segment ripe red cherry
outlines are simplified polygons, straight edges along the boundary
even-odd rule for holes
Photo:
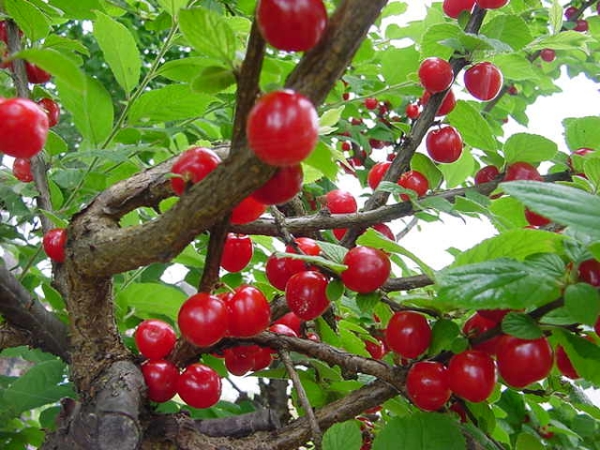
[[[28,99],[20,98],[13,98],[11,99],[0,99],[0,152],[18,158],[31,158],[41,151],[46,141],[49,127],[47,115],[41,109],[38,105]]]
[[[496,326],[498,322],[485,317],[478,313],[476,313],[468,319],[463,326],[462,330],[466,337],[470,339],[475,338]],[[472,346],[474,349],[484,351],[492,356],[496,354],[497,346],[500,336],[495,336],[491,338]]]
[[[187,367],[179,377],[177,384],[177,392],[183,401],[190,406],[197,408],[207,408],[212,406],[217,403],[221,395],[221,380],[217,372],[208,366],[199,363],[195,363]]]
[[[571,7],[566,8],[564,12],[565,17],[568,21],[578,10],[578,8],[574,6],[569,6]]]
[[[394,314],[390,320],[385,331],[385,340],[389,348],[404,358],[412,359],[416,358],[426,351],[430,344],[432,335],[431,329],[426,319],[422,314],[411,311],[401,311]]]
[[[289,312],[273,323],[275,324],[281,324],[286,326],[296,333],[296,335],[300,335],[301,327],[303,320],[294,313],[293,312]]]
[[[341,147],[342,151],[346,151],[347,152],[351,150],[352,149],[352,145],[351,142],[347,141],[343,141],[345,142],[342,142]]]
[[[322,0],[306,0],[302,1],[290,0],[259,0],[256,11],[256,19],[262,35],[269,44],[278,49],[286,51],[307,51],[316,45],[321,38],[327,23],[327,13]]]
[[[485,401],[491,394],[494,388],[496,381],[496,372],[494,360],[486,353],[476,350],[467,350],[452,357],[448,365],[448,379],[450,389],[457,395],[462,398],[475,403]]]
[[[268,205],[274,205],[283,204],[291,200],[301,191],[303,182],[303,167],[299,164],[292,166],[279,168],[271,178],[261,187],[255,191],[252,195],[258,202]]]
[[[174,347],[177,338],[174,330],[169,324],[161,320],[155,319],[148,319],[140,323],[135,331],[134,338],[136,345],[141,354],[150,359],[161,359],[168,355]]]
[[[217,154],[210,149],[199,147],[192,147],[180,155],[173,165],[171,172],[176,175],[170,179],[172,189],[178,195],[182,195],[188,182],[194,184],[199,182],[207,176],[212,171],[216,168],[221,161]]]
[[[443,91],[449,88],[452,84],[454,80],[454,75],[450,63],[447,61],[437,57],[430,57],[421,62],[418,72],[419,79],[424,88],[431,93],[435,93]]]
[[[381,359],[385,356],[386,352],[386,345],[382,341],[378,341],[378,344],[371,341],[365,341],[365,348],[373,359]]]
[[[497,362],[500,375],[508,385],[517,388],[522,388],[534,382],[544,379],[549,373],[552,367],[554,359],[552,350],[545,337],[533,340],[524,340],[509,335],[505,335],[500,338],[497,348]]]
[[[476,186],[477,185],[493,181],[499,176],[499,169],[495,166],[489,165],[480,169],[476,174],[474,178]]]
[[[326,291],[328,282],[326,277],[319,272],[313,271],[305,271],[293,275],[288,281],[285,288],[286,299],[289,309],[299,317],[304,320],[312,320],[320,316],[329,306],[330,302],[326,295]]]
[[[182,335],[189,342],[199,347],[208,347],[217,343],[227,334],[228,328],[228,311],[224,302],[218,297],[203,292],[194,295],[187,299],[181,307],[178,316],[178,325]]]
[[[377,108],[378,104],[378,100],[375,98],[369,98],[371,97],[367,98],[364,101],[365,108],[369,110],[373,110]]]
[[[286,282],[295,274],[307,270],[306,264],[301,260],[286,257],[280,258],[271,255],[267,261],[265,272],[270,283],[279,290],[285,290]],[[309,238],[302,237],[294,239],[302,253],[309,256],[318,256],[320,253],[320,248],[315,241]],[[286,246],[286,253],[296,253],[296,250],[291,246]]]
[[[556,51],[552,49],[546,48],[541,50],[540,55],[541,59],[546,62],[550,62],[554,61],[556,57]]]
[[[536,168],[530,164],[525,162],[516,162],[507,167],[504,178],[504,181],[523,180],[527,180],[542,181],[543,179]]]
[[[600,335],[600,315],[596,322],[594,326],[594,330],[599,337]]]
[[[383,285],[387,280],[391,271],[391,264],[389,258],[386,253],[378,249],[362,246],[357,246],[348,251],[345,256],[342,263],[349,267],[341,273],[341,280],[347,288],[360,293],[366,293],[374,291]]]
[[[367,179],[369,187],[374,190],[376,189],[391,164],[388,160],[384,162],[379,162],[374,165],[369,171]]]
[[[456,99],[451,88],[446,94],[441,104],[436,113],[436,116],[443,116],[448,114],[455,108],[456,104]],[[425,91],[421,98],[420,102],[425,107],[429,101],[431,94],[427,91]]]
[[[575,26],[573,29],[574,31],[583,32],[588,31],[589,27],[587,20],[583,19],[579,19],[575,21]]]
[[[253,354],[253,362],[252,371],[258,371],[267,368],[271,364],[272,360],[272,353],[273,353],[272,349],[266,347],[252,346],[255,347]]]
[[[373,229],[382,234],[389,239],[393,241],[397,240],[394,234],[390,228],[386,225],[382,223],[380,223],[372,226]]]
[[[406,385],[407,393],[412,402],[419,408],[425,411],[435,411],[443,407],[445,403],[449,400],[451,393],[448,383],[448,377],[447,370],[444,365],[438,362],[427,361],[416,363],[409,369],[406,380]]]
[[[49,98],[43,98],[36,103],[46,112],[48,119],[49,127],[53,127],[58,123],[60,116],[60,108],[57,102]]]
[[[569,358],[566,352],[563,347],[559,345],[556,349],[556,365],[560,372],[565,376],[572,379],[576,379],[580,378],[580,377]]]
[[[268,326],[270,322],[270,307],[266,298],[262,292],[256,288],[251,286],[241,286],[235,290],[234,295],[227,304],[229,314],[228,318],[229,334],[233,337],[251,337],[265,330]]]
[[[248,264],[252,258],[253,254],[253,246],[251,238],[249,236],[241,234],[228,233],[224,246],[221,261],[221,267],[222,267],[229,272],[238,272],[244,269]]]
[[[239,225],[252,222],[258,219],[266,210],[267,206],[264,204],[256,200],[252,195],[242,200],[232,211],[230,219],[230,223]]]
[[[419,107],[417,104],[408,104],[406,107],[405,112],[406,116],[410,119],[415,120],[420,116],[420,112]]]
[[[451,163],[459,159],[462,153],[463,145],[462,135],[452,126],[445,126],[438,129],[434,129],[429,132],[426,138],[426,148],[428,153],[433,160],[440,163]]]
[[[298,337],[298,334],[296,332],[286,325],[281,323],[275,323],[269,327],[268,331],[290,337]]]
[[[33,175],[31,171],[31,160],[27,158],[16,158],[13,163],[12,172],[15,177],[19,180],[27,183],[33,181]]]
[[[58,263],[64,262],[65,258],[65,246],[67,238],[67,230],[63,228],[50,229],[43,237],[42,244],[45,252],[49,258]]]
[[[532,211],[527,208],[526,207],[524,212],[527,222],[532,226],[539,227],[547,225],[551,223],[551,220]]]
[[[332,190],[326,194],[326,205],[332,214],[345,214],[357,212],[358,207],[355,199],[351,193],[340,190]],[[339,240],[343,237],[347,229],[334,229],[333,231],[335,236]]]
[[[600,262],[594,259],[590,259],[584,261],[579,265],[578,272],[580,280],[584,281],[584,282],[596,287],[600,287]]]
[[[497,324],[501,322],[504,318],[511,310],[509,309],[494,309],[492,310],[478,310],[477,313],[481,316],[487,319],[496,323]]]
[[[27,77],[29,82],[33,84],[42,84],[47,82],[51,79],[52,75],[34,64],[27,62],[26,61],[25,65]]]
[[[427,179],[424,175],[419,172],[414,170],[410,170],[402,174],[397,184],[406,189],[412,190],[416,193],[418,197],[424,196],[429,188],[429,183]],[[400,197],[402,201],[409,201],[409,196],[405,194],[401,194]]]
[[[177,392],[177,385],[179,377],[179,369],[172,363],[165,360],[150,360],[145,362],[141,365],[141,369],[147,389],[147,396],[152,401],[161,403],[170,400]]]
[[[314,106],[310,100],[300,94],[290,90],[281,90],[268,93],[259,98],[249,114],[246,127],[249,145],[259,159],[267,164],[280,167],[297,165],[309,155],[316,145],[318,140],[318,116]]]
[[[487,101],[491,100],[497,96],[502,86],[503,78],[501,71],[496,66],[489,62],[483,62],[474,65],[465,71],[464,78],[465,86],[471,95],[476,98],[483,101]]]
[[[237,376],[242,376],[253,369],[254,363],[254,351],[253,346],[239,346],[226,349],[224,352],[225,358],[225,366],[230,373]]]
[[[463,11],[471,12],[475,3],[475,0],[443,0],[443,10],[446,15],[452,18],[457,19]]]
[[[504,6],[508,3],[509,0],[475,0],[475,2],[480,8],[487,9],[496,9],[500,8]]]

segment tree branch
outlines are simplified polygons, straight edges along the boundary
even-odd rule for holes
[[[0,324],[0,352],[5,349],[10,348],[21,346],[27,346],[32,345],[29,333],[25,330],[23,330],[12,325],[9,323],[5,322]]]

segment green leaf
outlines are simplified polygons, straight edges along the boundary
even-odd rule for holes
[[[473,247],[459,254],[452,265],[457,266],[482,262],[492,259],[504,257],[510,257],[517,260],[524,260],[527,256],[539,253],[549,253],[558,251],[563,240],[564,236],[551,232],[541,230],[523,229],[514,229],[488,239],[484,240]]]
[[[30,1],[24,0],[4,0],[4,7],[9,16],[14,20],[26,36],[33,41],[37,41],[46,37],[50,31],[50,23],[47,17],[34,5]]]
[[[82,42],[53,34],[44,39],[43,48],[48,49],[72,51],[88,56],[90,56],[90,52],[87,48]]]
[[[339,300],[342,296],[344,292],[344,287],[343,283],[339,280],[333,280],[328,283],[326,290],[326,295],[329,301],[333,302]]]
[[[387,450],[394,449],[399,447],[412,450],[466,450],[466,444],[457,421],[448,416],[437,413],[430,413],[418,412],[410,416],[394,418],[377,434],[373,444],[373,450]]]
[[[600,158],[589,158],[584,160],[584,172],[587,178],[596,186],[600,186]]]
[[[549,10],[550,25],[553,34],[557,34],[560,33],[563,24],[563,20],[564,8],[558,0],[553,0],[552,4]]]
[[[69,18],[84,20],[91,20],[95,18],[95,11],[100,11],[104,10],[102,0],[79,0],[75,1],[71,0],[52,0],[53,6],[57,7],[63,11],[68,19]]]
[[[171,286],[155,283],[134,283],[117,293],[116,298],[117,304],[127,306],[135,310],[135,315],[142,318],[152,318],[160,315],[168,317],[175,320],[182,304],[187,298],[186,294],[180,290]]]
[[[459,159],[451,164],[441,164],[438,166],[441,172],[443,173],[447,188],[457,187],[466,181],[467,177],[471,175],[475,166],[475,161],[470,151],[463,149],[462,153]]]
[[[340,245],[322,241],[317,241],[320,248],[325,257],[339,264],[342,264],[348,249]]]
[[[94,22],[94,35],[104,55],[105,60],[111,69],[117,81],[128,94],[136,87],[139,81],[142,62],[137,47],[136,42],[131,32],[126,27],[109,16],[99,12],[95,13],[97,18]]]
[[[19,52],[18,56],[31,62],[37,65],[54,76],[58,81],[68,85],[72,89],[78,92],[84,91],[86,86],[86,80],[84,75],[78,66],[74,63],[72,59],[53,49],[30,49]]]
[[[328,259],[318,256],[301,255],[301,254],[281,252],[276,252],[275,256],[279,258],[286,257],[288,258],[301,260],[306,262],[312,264],[327,268],[338,273],[340,273],[348,268],[346,265],[337,263]]]
[[[465,143],[473,147],[485,150],[496,150],[498,145],[489,124],[482,116],[481,111],[469,103],[462,100],[458,100],[454,109],[447,117],[451,125],[457,128],[461,135]]]
[[[437,187],[441,183],[443,179],[443,175],[438,166],[429,158],[423,154],[419,153],[415,153],[410,162],[411,169],[419,172],[423,174],[427,179],[431,187]]]
[[[505,308],[510,309],[522,309],[547,303],[559,297],[560,293],[560,287],[558,281],[553,277],[526,263],[505,258],[445,269],[436,273],[436,282],[439,287],[438,296],[438,301],[456,308],[485,309]]]
[[[558,152],[558,147],[556,143],[542,136],[525,133],[518,133],[509,137],[504,146],[505,159],[508,165],[519,161],[533,163],[537,163],[544,161],[552,160]]]
[[[346,106],[342,106],[338,108],[332,108],[325,111],[319,119],[319,127],[332,127],[337,125]]]
[[[587,52],[587,43],[591,41],[591,37],[585,34],[571,30],[567,30],[554,35],[550,35],[534,40],[531,44],[527,46],[527,49],[532,51],[541,50],[548,48],[556,50],[581,50]]]
[[[600,228],[598,224],[600,220],[600,199],[596,196],[568,186],[532,181],[511,181],[499,185],[504,191],[520,200],[529,208],[535,212],[544,216],[559,224],[569,226],[574,230],[589,234],[594,238],[600,239]]]
[[[380,57],[382,74],[389,85],[396,85],[402,83],[406,83],[410,74],[417,71],[420,60],[420,53],[412,47],[400,48],[390,47],[383,51]]]
[[[435,56],[444,59],[450,58],[454,52],[454,49],[450,46],[442,44],[440,42],[448,42],[460,40],[460,38],[465,35],[463,31],[459,26],[452,24],[447,23],[443,24],[437,24],[428,28],[423,35],[421,45],[421,60],[427,57]]]
[[[215,94],[224,90],[236,83],[235,77],[231,69],[221,66],[210,66],[203,69],[198,76],[194,78],[191,84],[192,90],[196,92],[211,94]]]
[[[537,339],[543,336],[543,333],[535,320],[526,314],[514,312],[509,312],[504,318],[502,322],[502,331],[507,334],[512,335],[521,339],[526,339],[530,340]]]
[[[322,446],[323,450],[359,450],[362,444],[362,435],[358,425],[354,419],[343,423],[336,423],[326,431],[323,437]]]
[[[189,0],[158,0],[158,2],[163,8],[167,13],[173,17],[176,17],[177,13],[181,8],[185,7]]]
[[[361,312],[371,314],[373,311],[376,305],[380,302],[381,298],[380,294],[376,292],[373,292],[365,294],[356,294],[356,303]]]
[[[110,133],[112,129],[114,114],[112,99],[110,95],[101,83],[95,79],[90,77],[86,77],[84,90],[80,92],[59,78],[56,83],[60,94],[60,99],[64,107],[72,114],[75,125],[84,138],[88,140],[92,146],[96,147],[100,146]]]
[[[519,434],[515,446],[515,450],[544,450],[546,447],[540,442],[540,438],[533,435],[529,433],[524,432]]]
[[[600,295],[597,289],[586,283],[579,283],[567,286],[564,296],[565,302],[565,307],[571,317],[576,321],[583,324],[594,326],[600,312]]]
[[[600,364],[597,363],[600,361],[600,347],[589,341],[566,330],[560,329],[554,329],[553,335],[561,346],[562,345],[566,352],[577,373],[586,380],[592,383],[598,388],[600,385]]]
[[[3,402],[9,407],[0,414],[6,418],[7,416],[16,417],[23,412],[28,410],[59,401],[61,398],[68,397],[74,398],[75,396],[71,385],[65,383],[65,365],[62,361],[54,360],[49,360],[37,364],[30,369],[23,375],[14,381],[3,393],[2,398]]]
[[[586,116],[588,117],[574,118],[568,118],[563,121],[563,125],[565,129],[565,136],[566,142],[570,150],[573,151],[585,147],[595,149],[600,149],[600,117],[596,116]]]
[[[450,349],[455,338],[459,336],[460,332],[460,329],[456,323],[451,320],[445,319],[438,319],[435,323],[432,329],[432,338],[429,353],[434,355],[440,353],[441,351]]]
[[[341,344],[344,349],[351,353],[366,357],[370,357],[370,355],[366,349],[364,341],[358,337],[351,331],[345,328],[340,327],[338,331],[339,336],[341,340]]]
[[[515,15],[501,15],[493,18],[482,26],[480,33],[490,38],[497,39],[509,45],[514,50],[520,50],[533,40],[532,36],[528,26],[524,19]]]
[[[213,98],[205,94],[196,93],[192,91],[189,85],[172,84],[167,86],[144,93],[133,105],[129,114],[129,119],[130,123],[158,123],[179,120],[183,120],[196,117],[202,117]]]
[[[314,149],[304,161],[304,163],[314,168],[327,177],[331,179],[335,179],[339,168],[335,161],[334,150],[323,143],[324,142],[319,141]]]
[[[235,34],[223,17],[216,13],[204,8],[194,8],[180,10],[180,27],[185,37],[196,50],[201,54],[207,57],[214,58],[222,61],[230,66],[235,56],[236,45]]]

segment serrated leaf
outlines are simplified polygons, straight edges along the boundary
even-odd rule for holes
[[[579,283],[567,286],[564,296],[565,302],[565,308],[571,317],[577,322],[588,325],[594,326],[600,312],[600,295],[597,289],[586,283]]]
[[[236,45],[235,34],[223,17],[214,12],[204,8],[195,8],[191,9],[182,9],[179,14],[179,19],[180,27],[185,37],[196,50],[202,55],[222,61],[230,66],[235,56]]]
[[[538,74],[534,69],[530,61],[523,55],[510,53],[512,54],[508,54],[498,55],[494,58],[493,62],[500,70],[506,79],[518,81],[527,80],[533,80],[538,79]]]
[[[600,238],[600,228],[598,224],[600,220],[600,198],[596,196],[568,186],[532,181],[512,181],[499,185],[504,191],[520,200],[529,208],[535,212],[544,216],[559,224],[568,226],[577,231],[588,234],[595,238]]]
[[[371,314],[376,306],[381,300],[380,295],[376,292],[373,292],[365,294],[356,294],[356,301],[357,305],[361,312]]]
[[[318,333],[321,338],[323,342],[327,343],[335,347],[341,347],[341,342],[340,337],[332,329],[323,318],[319,317],[315,321]]]
[[[429,353],[434,355],[440,353],[441,351],[450,349],[452,344],[456,337],[458,337],[460,333],[460,329],[456,323],[447,319],[438,319],[435,323],[432,329],[432,341],[431,341]]]
[[[518,133],[509,137],[504,146],[504,153],[507,164],[511,164],[519,161],[523,162],[536,163],[552,160],[558,152],[558,147],[556,143],[542,136],[533,134],[523,133]]]
[[[30,49],[19,52],[18,56],[37,65],[54,76],[58,81],[68,85],[69,87],[78,92],[84,91],[86,87],[86,78],[78,66],[72,60],[56,50],[50,49]]]
[[[50,23],[47,17],[34,5],[30,1],[24,0],[4,0],[4,7],[9,16],[14,20],[26,36],[32,41],[36,41],[44,38],[50,33]]]
[[[485,150],[495,150],[499,147],[493,134],[490,126],[482,116],[479,110],[469,103],[463,100],[458,100],[454,109],[447,117],[450,124],[457,128],[461,135],[465,143],[473,147]]]
[[[587,53],[587,43],[591,41],[591,37],[585,34],[571,30],[566,30],[554,35],[550,35],[537,39],[527,46],[527,49],[532,51],[541,50],[547,48],[557,50],[581,50]]]
[[[588,117],[574,118],[568,118],[563,121],[563,125],[565,129],[565,138],[567,145],[572,152],[580,148],[584,148],[600,149],[600,117],[596,116],[586,116]]]
[[[504,318],[502,322],[502,331],[507,334],[517,337],[521,339],[526,339],[530,340],[537,339],[543,336],[543,333],[535,320],[529,316],[530,315],[514,312],[509,312]]]
[[[203,69],[198,76],[193,79],[191,86],[193,91],[210,94],[215,94],[222,91],[235,84],[236,80],[234,75],[231,69],[221,66],[210,66]]]
[[[135,40],[130,30],[120,23],[103,13],[97,12],[94,24],[94,35],[104,55],[105,60],[111,69],[118,83],[128,93],[132,91],[137,85],[139,81],[142,62],[137,47]]]
[[[144,93],[132,106],[129,115],[129,121],[132,123],[158,123],[179,120],[183,120],[196,117],[202,117],[213,97],[204,94],[193,92],[188,85],[183,85],[173,84]]]
[[[556,279],[522,262],[504,258],[489,261],[444,269],[436,273],[436,282],[439,287],[438,296],[438,301],[456,308],[485,309],[522,309],[547,303],[559,297],[560,293],[560,285]]]
[[[322,241],[317,241],[322,253],[330,260],[335,262],[339,264],[342,264],[348,249],[340,245]]]
[[[597,345],[566,330],[560,329],[554,329],[553,335],[561,346],[562,345],[566,352],[577,373],[586,380],[592,383],[597,387],[600,386],[600,364],[597,363],[600,361],[600,347]]]
[[[531,33],[527,24],[521,17],[514,15],[500,15],[494,17],[482,26],[480,33],[490,38],[494,38],[506,43],[514,50],[519,50],[532,41]]]
[[[449,416],[436,413],[418,412],[406,417],[397,417],[389,421],[385,427],[377,434],[373,444],[373,450],[388,450],[396,448],[400,445],[405,449],[416,450],[432,450],[436,449],[453,450],[466,450],[465,439],[457,422]]]
[[[327,430],[323,436],[322,446],[323,450],[359,450],[362,445],[362,436],[358,424],[353,420],[335,424]]]

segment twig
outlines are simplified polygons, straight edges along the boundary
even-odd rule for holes
[[[210,230],[210,236],[203,273],[199,287],[199,292],[211,292],[219,280],[220,265],[224,246],[228,232],[227,226],[229,222],[229,214],[217,224],[215,224]]]

